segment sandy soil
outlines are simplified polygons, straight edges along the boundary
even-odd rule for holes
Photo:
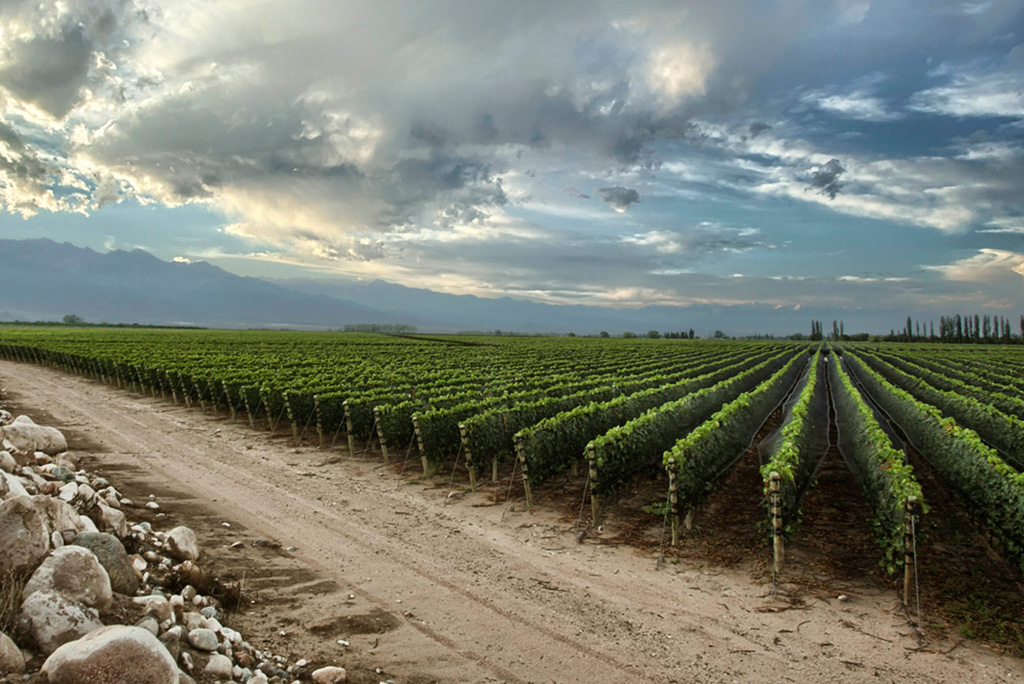
[[[778,597],[745,565],[718,566],[684,554],[658,566],[652,552],[590,538],[580,544],[558,506],[525,512],[522,500],[507,504],[497,488],[471,495],[445,477],[431,483],[412,478],[413,461],[402,476],[370,457],[348,458],[343,451],[291,446],[288,437],[253,430],[238,421],[134,394],[51,369],[0,361],[0,381],[13,408],[64,430],[73,449],[86,457],[84,467],[104,475],[137,501],[154,494],[162,509],[159,520],[138,509],[134,519],[151,519],[163,529],[186,523],[202,536],[205,566],[229,580],[243,580],[252,604],[230,620],[253,643],[286,656],[348,667],[351,682],[628,682],[1016,682],[1024,680],[1023,661],[949,635],[919,640],[894,592],[873,580],[784,585]]]

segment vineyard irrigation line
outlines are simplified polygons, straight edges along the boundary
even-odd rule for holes
[[[407,449],[404,461],[402,466],[398,474],[400,477],[404,472],[405,468],[407,464],[413,448],[416,442],[416,438],[414,434]]]
[[[309,417],[308,417],[304,427],[297,439],[296,446],[300,444],[309,426],[316,411],[316,407],[314,406],[310,413]]]
[[[458,450],[448,486],[450,489],[453,483],[459,460],[464,447],[464,445],[460,444],[459,450]],[[449,496],[452,495],[450,491]]]

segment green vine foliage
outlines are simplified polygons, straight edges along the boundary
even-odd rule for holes
[[[767,463],[761,467],[764,489],[767,494],[771,472],[778,472],[781,477],[780,488],[783,520],[788,529],[793,529],[799,521],[798,493],[812,476],[817,459],[821,454],[811,452],[810,445],[815,431],[827,429],[827,425],[817,425],[812,419],[814,414],[809,410],[812,401],[826,400],[824,393],[825,384],[820,377],[825,367],[821,362],[822,350],[820,345],[813,357],[808,370],[808,379],[790,413]]]
[[[605,401],[592,400],[585,404],[546,418],[517,432],[514,440],[522,445],[530,482],[536,485],[568,469],[583,453],[587,444],[596,437],[637,417],[647,411],[680,399],[691,393],[727,380],[753,368],[759,369],[771,362],[759,355],[743,358],[738,362],[679,382],[646,389],[627,395],[621,395]]]
[[[794,354],[790,351],[733,377],[646,412],[640,416],[610,430],[592,441],[594,449],[590,464],[591,471],[596,475],[591,482],[592,491],[604,495],[611,494],[636,477],[645,469],[657,464],[659,458],[680,436],[695,428],[718,408],[734,399],[746,390],[757,386],[776,371],[775,376],[788,373],[797,366],[797,360],[805,358],[803,353]]]
[[[837,416],[843,437],[844,453],[853,465],[854,475],[867,496],[875,517],[873,524],[876,540],[883,552],[880,564],[891,574],[902,568],[904,557],[904,538],[907,502],[913,496],[923,505],[922,489],[914,477],[912,467],[904,463],[904,454],[894,448],[888,436],[879,425],[872,410],[866,403],[848,375],[837,361],[831,368]]]
[[[944,417],[939,409],[916,399],[912,394],[892,384],[860,359],[850,354],[851,365],[858,377],[889,414],[898,422],[940,477],[968,501],[972,512],[1002,544],[1010,557],[1024,570],[1024,474],[1018,472],[1001,459],[996,451],[984,444],[977,433],[958,424],[956,420]]]
[[[1012,415],[1007,415],[991,404],[957,392],[937,389],[922,379],[908,374],[872,355],[862,354],[864,361],[891,383],[907,391],[919,400],[937,408],[945,415],[955,418],[959,424],[971,429],[999,449],[1005,452],[1014,463],[1024,466],[1024,421]]]
[[[713,485],[715,477],[743,450],[747,448],[754,435],[771,410],[781,402],[806,365],[806,355],[802,353],[793,357],[767,380],[752,390],[741,394],[662,453],[662,463],[676,483],[677,509],[682,505],[693,509],[701,502]]]

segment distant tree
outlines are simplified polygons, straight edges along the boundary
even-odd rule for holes
[[[693,329],[689,329],[688,332],[688,338],[691,339],[695,339],[695,333]],[[1022,331],[1022,336],[1024,336],[1024,316],[1022,316],[1022,325],[1021,323]]]
[[[601,338],[609,338],[610,334],[606,331],[600,331],[599,336]]]
[[[77,315],[73,314],[68,314],[63,317],[62,322],[67,325],[79,325],[85,323],[85,320],[81,317]]]
[[[628,331],[627,331],[623,333],[622,337],[626,339],[634,339],[637,337],[635,333]]]
[[[571,337],[572,338],[576,337],[576,334],[573,332],[569,332],[568,334],[567,332],[567,337]]]
[[[716,339],[725,339],[728,337],[727,336],[723,331],[719,330],[715,330],[713,334],[713,338]]]
[[[655,330],[649,330],[647,333],[647,338],[652,339],[657,339],[661,337],[659,331]]]

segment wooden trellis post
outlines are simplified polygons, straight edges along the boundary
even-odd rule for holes
[[[385,464],[389,464],[389,456],[386,442],[386,438],[383,429],[380,418],[380,410],[378,406],[373,409],[376,429],[380,444],[383,457]]]
[[[532,497],[531,484],[529,478],[526,457],[526,452],[522,437],[516,437],[516,447],[517,457],[521,465],[524,490],[528,509],[532,508]]]
[[[417,418],[414,416],[412,419],[415,436],[421,457],[421,461],[424,475],[426,477],[430,476],[430,471],[429,464],[425,450],[421,433]]]
[[[596,489],[598,482],[598,474],[596,462],[596,448],[592,442],[586,446],[589,469],[589,483],[591,496],[592,514],[592,524],[597,525],[599,520],[601,511],[600,500],[596,493]]]
[[[785,551],[784,547],[782,510],[781,503],[781,475],[773,470],[770,474],[769,493],[771,511],[773,535],[773,567],[775,575],[781,573],[784,562]]]
[[[354,457],[355,453],[355,446],[352,423],[348,401],[346,399],[343,403],[344,418],[346,426],[348,447],[350,457]]]
[[[916,497],[909,497],[906,504],[905,527],[905,536],[904,590],[903,594],[904,604],[909,608],[915,596],[915,581],[917,560],[916,555],[916,541],[915,537],[916,527],[914,520],[919,511],[919,505]]]
[[[477,482],[477,476],[476,467],[473,461],[467,434],[467,429],[464,423],[460,423],[459,427],[463,448],[465,452],[470,481],[470,488],[472,492],[476,492]]]
[[[679,532],[680,520],[678,508],[678,502],[676,476],[675,459],[669,459],[666,470],[669,478],[669,498],[671,518],[671,545],[676,547],[679,543]]]

